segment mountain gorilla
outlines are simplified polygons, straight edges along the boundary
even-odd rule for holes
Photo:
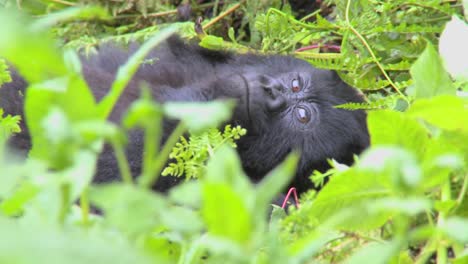
[[[334,106],[350,102],[362,102],[362,97],[357,91],[343,82],[334,71],[316,69],[305,61],[285,56],[263,56],[250,54],[242,55],[203,49],[197,45],[187,44],[177,36],[173,36],[151,52],[148,57],[154,63],[143,63],[123,93],[109,119],[114,122],[119,122],[124,112],[131,103],[138,98],[140,85],[143,81],[149,85],[153,96],[158,102],[177,101],[192,101],[201,102],[219,99],[232,98],[238,101],[230,123],[247,128],[247,134],[238,141],[238,151],[244,169],[251,179],[257,181],[276,166],[294,149],[300,150],[302,155],[292,185],[301,192],[313,187],[309,177],[313,170],[323,171],[329,168],[326,158],[333,158],[342,163],[350,164],[353,160],[353,154],[359,154],[369,143],[365,113],[361,111],[352,111],[334,108]],[[132,45],[127,51],[109,43],[100,47],[96,56],[82,57],[83,73],[86,80],[98,100],[106,94],[120,65],[124,63],[137,47]],[[9,114],[22,114],[22,100],[17,90],[24,90],[26,82],[13,71],[13,81],[0,89],[0,106]],[[96,182],[109,181],[118,177],[118,167],[111,149],[106,147],[99,158]],[[127,154],[133,175],[140,173],[143,145],[142,132],[134,131],[130,134]],[[21,134],[15,135],[11,143],[18,148],[30,148],[30,140],[26,130]],[[156,190],[164,191],[176,183],[176,177],[160,177],[160,181],[155,185]],[[163,141],[174,127],[173,122],[165,121]]]

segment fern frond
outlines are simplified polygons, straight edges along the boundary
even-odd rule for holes
[[[175,145],[169,156],[173,161],[163,170],[162,175],[167,176],[169,175],[179,177],[184,175],[186,179],[197,178],[203,174],[207,160],[214,154],[217,148],[224,144],[227,144],[232,147],[236,147],[235,140],[246,134],[247,130],[239,126],[232,128],[231,125],[226,125],[224,130],[222,133],[217,129],[211,129],[199,135],[191,135],[188,140],[184,136],[180,137],[180,141]]]
[[[7,65],[5,60],[1,59],[0,60],[0,87],[3,83],[7,83],[12,81],[11,77],[8,70],[8,65]]]

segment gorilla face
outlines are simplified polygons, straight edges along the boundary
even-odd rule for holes
[[[285,158],[293,149],[300,150],[302,154],[294,184],[302,191],[312,186],[308,178],[315,169],[323,171],[329,168],[326,158],[333,158],[340,162],[350,164],[353,160],[353,154],[357,154],[369,144],[364,112],[338,109],[334,106],[352,101],[357,102],[362,101],[361,95],[354,89],[343,82],[335,72],[313,68],[309,65],[297,60],[296,70],[271,74],[247,73],[243,75],[248,91],[246,98],[248,103],[240,103],[240,107],[246,107],[248,123],[242,125],[248,129],[248,134],[240,140],[238,149],[243,162],[244,168],[251,177],[259,179]]]

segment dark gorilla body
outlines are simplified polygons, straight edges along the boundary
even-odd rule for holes
[[[132,102],[138,98],[141,82],[149,84],[153,96],[158,102],[177,101],[209,101],[218,99],[233,98],[238,102],[230,123],[242,126],[248,130],[247,134],[238,141],[238,151],[245,171],[253,181],[258,181],[278,164],[294,149],[301,150],[301,158],[292,184],[301,192],[313,187],[309,177],[313,170],[323,171],[329,168],[326,158],[333,158],[342,163],[351,164],[353,160],[353,155],[361,152],[369,143],[365,113],[361,111],[351,111],[333,108],[337,105],[350,102],[362,102],[362,97],[356,90],[346,84],[332,71],[316,69],[304,61],[284,56],[235,55],[231,53],[211,51],[185,43],[177,37],[171,37],[162,45],[153,50],[148,57],[155,63],[143,63],[123,93],[109,119],[119,123],[124,112]],[[95,96],[99,100],[107,93],[119,66],[125,62],[135,47],[125,50],[108,45],[100,48],[97,55],[82,59],[83,73]],[[9,114],[22,114],[22,99],[18,94],[18,90],[24,91],[26,83],[13,71],[13,81],[0,89],[0,106]],[[118,167],[111,149],[106,147],[100,156],[95,181],[100,182],[115,180],[119,177]],[[137,175],[141,169],[143,138],[140,131],[132,131],[129,136],[127,154],[133,175]],[[20,134],[14,136],[11,141],[16,148],[30,149],[30,140],[26,130]],[[176,184],[176,177],[160,177],[160,181],[155,185],[155,190],[164,191]],[[165,120],[163,141],[167,138],[176,123]]]

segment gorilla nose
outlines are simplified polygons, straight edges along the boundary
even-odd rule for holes
[[[263,88],[265,92],[266,105],[268,110],[272,112],[279,111],[283,109],[286,105],[286,100],[279,88],[268,86],[264,86]]]
[[[262,85],[263,89],[265,93],[266,104],[267,110],[273,112],[282,110],[286,105],[287,102],[285,97],[283,95],[283,87],[280,82],[279,82],[274,78],[264,75],[262,75],[260,81]]]
[[[280,111],[286,107],[286,100],[283,96],[279,96],[274,99],[272,98],[267,100],[267,104],[266,105],[268,110],[272,112],[275,112]]]

